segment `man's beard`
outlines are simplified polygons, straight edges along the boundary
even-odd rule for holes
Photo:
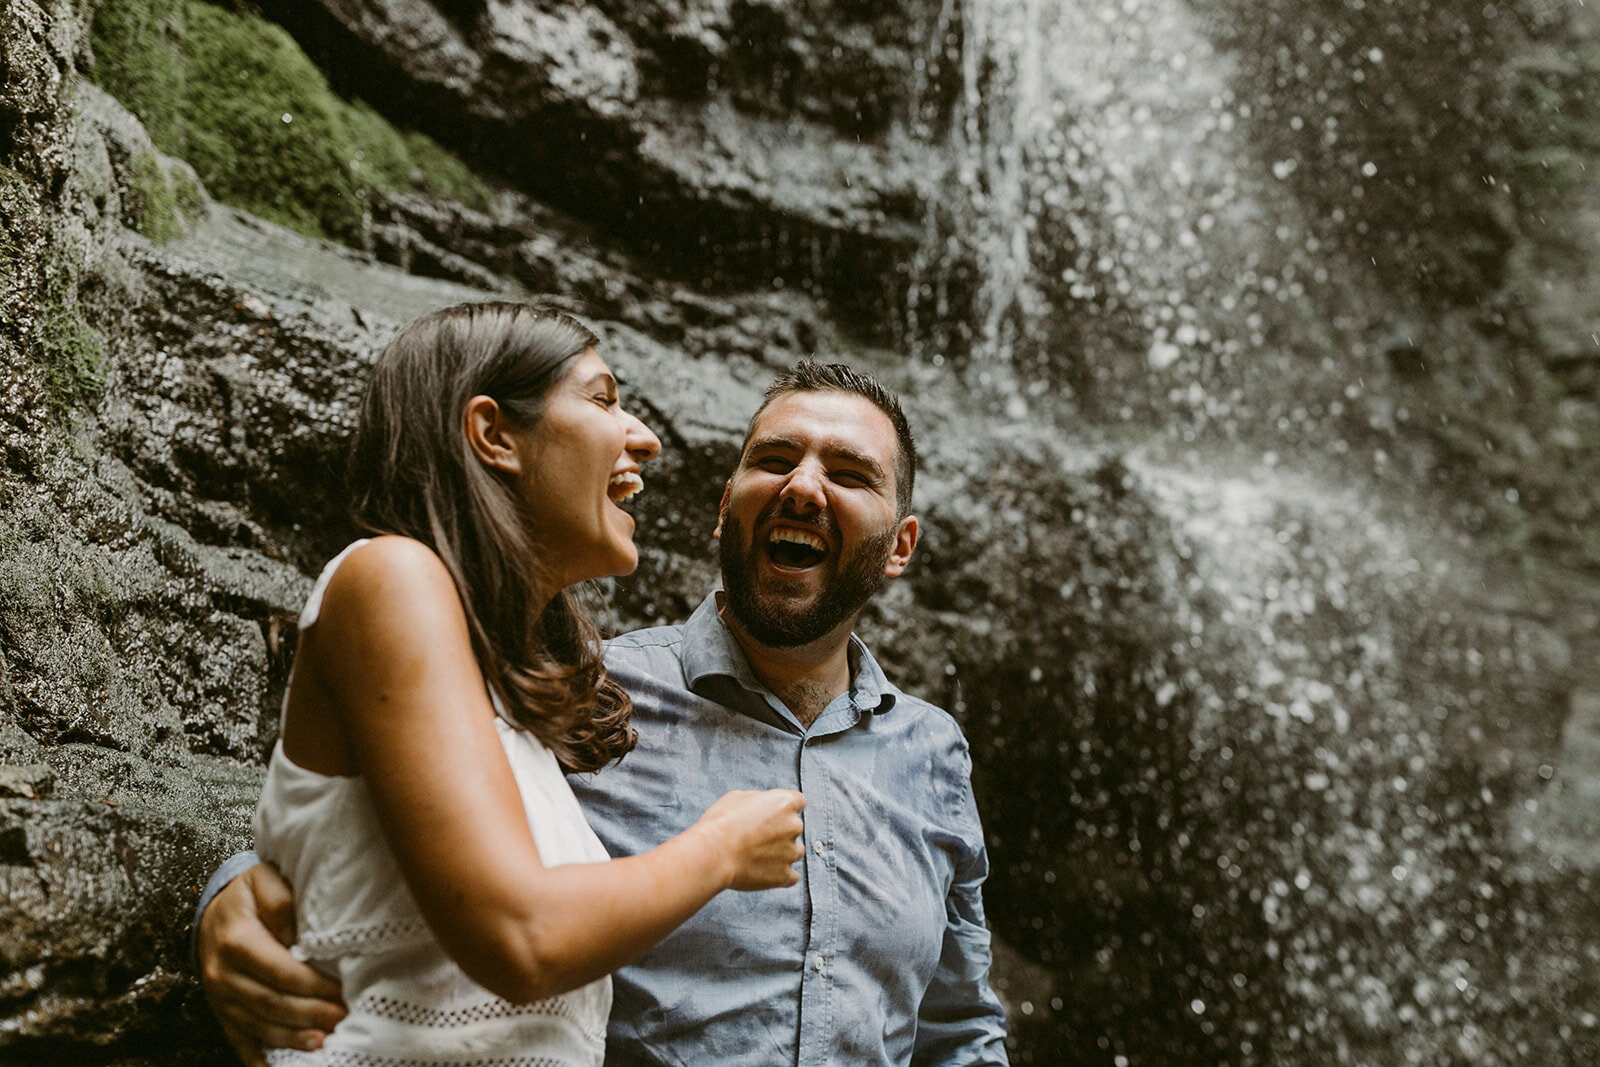
[[[808,644],[828,634],[856,615],[886,581],[883,570],[895,542],[896,530],[893,526],[867,539],[840,559],[832,579],[825,583],[821,594],[805,607],[789,607],[783,598],[764,594],[755,588],[756,559],[764,547],[749,541],[739,521],[727,516],[719,543],[719,557],[728,611],[745,632],[766,647],[787,648]]]

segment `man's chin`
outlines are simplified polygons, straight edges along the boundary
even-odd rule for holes
[[[795,571],[765,565],[753,577],[751,592],[754,600],[782,605],[789,610],[804,609],[811,606],[822,597],[836,577],[832,572],[821,566]]]
[[[757,591],[749,599],[748,604],[755,614],[769,619],[780,620],[792,619],[809,615],[816,609],[822,594],[809,589],[788,591],[769,589]]]
[[[787,648],[807,644],[821,636],[819,622],[815,616],[820,597],[815,595],[780,595],[769,590],[763,592],[745,591],[745,595],[729,595],[726,604],[731,620],[747,634],[764,645],[776,648]]]

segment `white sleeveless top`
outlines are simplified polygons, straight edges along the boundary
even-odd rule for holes
[[[383,837],[362,778],[325,776],[299,767],[285,757],[280,740],[272,755],[254,821],[256,853],[278,868],[294,889],[298,937],[292,953],[340,981],[349,1014],[328,1036],[320,1051],[271,1050],[267,1058],[272,1065],[350,1065],[354,1067],[408,1067],[437,1064],[506,1067],[600,1067],[611,1000],[610,978],[534,1003],[517,1006],[487,991],[464,974],[433,939]],[[530,733],[499,717],[495,724],[517,783],[542,864],[607,861],[608,855],[588,825],[552,752]],[[315,624],[325,589],[334,570],[363,540],[350,545],[325,567],[299,618],[302,631]]]

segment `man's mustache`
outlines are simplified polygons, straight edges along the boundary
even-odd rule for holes
[[[771,522],[781,520],[788,524],[810,529],[827,536],[830,540],[837,541],[838,526],[827,512],[821,512],[814,515],[802,515],[786,502],[780,502],[763,509],[754,525],[757,530],[764,528]]]

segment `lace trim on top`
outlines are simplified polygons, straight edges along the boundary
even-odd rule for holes
[[[419,916],[393,918],[358,926],[346,926],[323,932],[308,932],[300,935],[294,946],[296,956],[302,959],[328,959],[346,955],[366,955],[429,939],[431,934],[424,920]]]
[[[514,1004],[499,997],[453,1009],[437,1008],[383,995],[366,995],[357,1000],[351,1009],[408,1025],[442,1030],[465,1027],[491,1020],[542,1016],[565,1019],[588,1033],[591,1029],[567,997],[553,997],[525,1004]]]
[[[390,1057],[354,1050],[339,1049],[308,1052],[285,1049],[273,1049],[268,1052],[267,1058],[272,1067],[440,1067],[447,1064],[475,1067],[575,1067],[575,1060],[538,1055],[513,1055],[479,1059],[467,1058],[442,1060],[438,1058]]]

